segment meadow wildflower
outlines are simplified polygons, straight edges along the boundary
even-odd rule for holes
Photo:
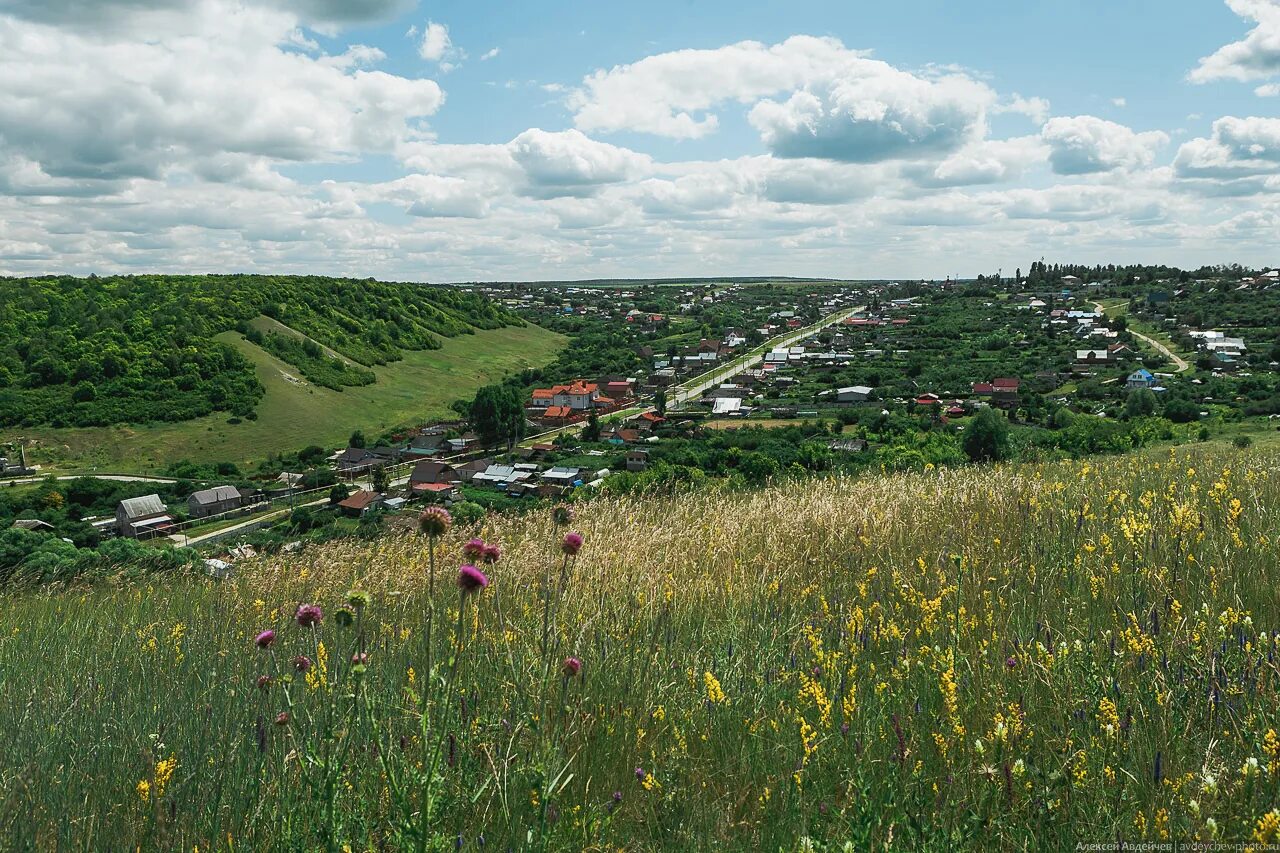
[[[584,543],[584,538],[580,533],[574,532],[570,532],[565,534],[562,541],[561,548],[562,552],[568,556],[576,556],[581,549]]]
[[[564,526],[570,524],[574,520],[575,514],[573,509],[570,505],[561,504],[553,508],[552,513],[553,520],[557,525]]]
[[[294,618],[298,625],[304,628],[314,627],[320,624],[323,618],[323,614],[322,610],[318,605],[308,604],[300,604],[296,611]]]
[[[274,720],[275,725],[280,726],[285,726],[289,724],[290,720],[290,713],[286,711],[277,714]]]
[[[575,657],[567,657],[562,664],[562,672],[566,678],[571,678],[580,674],[582,666],[581,661]]]
[[[292,659],[292,664],[295,671],[301,673],[306,673],[312,668],[312,660],[305,655],[299,654]]]
[[[473,564],[465,564],[460,568],[457,580],[457,584],[464,594],[478,592],[489,585],[489,578]]]
[[[723,691],[720,683],[714,674],[709,671],[704,671],[704,684],[706,692],[706,697],[709,702],[713,704],[721,704],[729,702],[727,697]]]
[[[501,549],[498,545],[491,543],[486,543],[482,551],[482,559],[485,564],[491,565],[499,561],[501,554]]]
[[[1268,772],[1272,774],[1280,773],[1280,738],[1274,729],[1268,729],[1263,740],[1263,751],[1268,760]]]
[[[1270,844],[1280,838],[1280,810],[1274,809],[1258,819],[1251,837],[1254,842],[1261,844]]]
[[[486,544],[482,539],[476,538],[472,538],[462,546],[462,550],[464,558],[470,561],[483,561]]]
[[[419,530],[425,535],[432,538],[438,538],[444,536],[452,526],[452,516],[444,507],[432,506],[425,509],[419,516]]]
[[[256,680],[256,686],[261,690],[265,690],[269,689],[272,683],[272,679],[270,675],[262,674]]]
[[[163,797],[167,786],[171,780],[178,763],[177,756],[170,756],[170,758],[162,760],[156,763],[154,774],[154,793],[157,798]]]
[[[276,638],[276,634],[274,630],[268,629],[259,633],[255,639],[255,644],[260,648],[267,649],[273,644]]]

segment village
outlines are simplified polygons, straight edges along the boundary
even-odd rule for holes
[[[385,441],[337,449],[325,461],[328,474],[317,479],[315,471],[282,471],[269,483],[206,483],[178,504],[157,492],[122,499],[113,515],[87,519],[101,535],[211,548],[258,530],[322,516],[349,525],[412,515],[425,504],[439,504],[465,513],[569,499],[575,493],[691,462],[713,474],[732,471],[704,461],[703,450],[738,442],[752,453],[770,431],[805,428],[793,437],[839,459],[868,462],[902,434],[885,428],[886,418],[913,417],[921,427],[962,430],[978,411],[991,407],[1026,427],[1061,425],[1064,411],[1119,421],[1135,391],[1190,399],[1191,420],[1206,420],[1216,405],[1220,417],[1232,401],[1207,393],[1229,380],[1274,396],[1275,353],[1257,354],[1235,329],[1196,328],[1178,319],[1181,302],[1198,305],[1192,288],[1154,288],[1126,295],[1067,274],[1051,288],[1000,291],[951,282],[788,286],[779,305],[777,288],[742,285],[635,289],[569,288],[511,296],[495,286],[489,294],[546,323],[548,311],[627,337],[632,372],[558,377],[556,382],[528,387],[524,403],[525,437],[507,446],[485,445],[466,419],[428,425]],[[1274,301],[1277,283],[1270,273],[1254,282],[1232,286],[1236,295]],[[34,474],[17,455],[6,470]],[[14,521],[37,530],[38,518]],[[1254,373],[1271,377],[1259,386]]]

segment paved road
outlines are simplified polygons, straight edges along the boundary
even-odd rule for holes
[[[761,362],[768,351],[792,346],[797,342],[813,335],[865,309],[865,305],[837,312],[810,326],[770,339],[765,346],[760,346],[758,354],[738,358],[726,365],[692,378],[669,388],[667,398],[669,406],[677,405],[697,397],[704,391],[728,379]],[[528,446],[535,442],[546,441],[559,434],[582,429],[583,423],[575,423],[526,437],[520,446]],[[629,417],[654,411],[654,407],[641,405],[624,410]],[[618,413],[612,413],[609,417],[614,417]]]
[[[1129,331],[1135,336],[1159,352],[1176,366],[1175,373],[1180,373],[1189,369],[1189,363],[1173,352],[1162,343],[1130,327]],[[1095,310],[1101,313],[1105,313],[1100,303],[1094,302]]]
[[[669,392],[668,397],[669,403],[682,403],[698,397],[706,390],[727,380],[762,362],[766,353],[774,350],[788,348],[857,313],[865,310],[867,306],[863,305],[830,315],[817,323],[770,340],[768,347],[762,347],[756,354],[733,361],[724,368],[720,368],[676,386],[674,395]]]
[[[255,515],[247,516],[242,522],[204,534],[190,537],[180,533],[167,537],[178,547],[191,547],[207,541],[227,537],[243,529],[288,516],[295,508],[325,505],[329,501],[327,493],[324,497],[290,506],[285,506]],[[409,476],[393,478],[388,481],[389,488],[396,488],[408,484]],[[348,484],[361,489],[372,489],[372,484],[368,479],[354,481]]]
[[[326,504],[328,500],[327,496],[316,500],[290,507],[283,507],[263,514],[247,516],[244,521],[237,524],[204,534],[190,537],[180,533],[171,535],[167,538],[177,547],[191,547],[207,541],[230,536],[241,530],[286,516],[298,507]]]
[[[60,475],[54,478],[60,481],[67,481],[79,479],[85,477],[96,479],[119,482],[153,483],[164,484],[169,484],[177,482],[175,478],[152,477],[131,475],[99,474],[87,473],[72,475]],[[17,484],[30,484],[43,482],[48,477],[29,477],[18,479],[8,479],[0,480],[0,485]]]

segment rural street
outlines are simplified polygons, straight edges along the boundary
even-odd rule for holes
[[[1136,337],[1143,341],[1156,350],[1176,365],[1175,373],[1185,372],[1190,367],[1189,363],[1174,353],[1163,344],[1142,333],[1131,328],[1127,329]],[[1100,303],[1094,301],[1093,305],[1096,311],[1105,315],[1105,311]]]
[[[129,475],[103,474],[86,473],[74,475],[59,475],[55,479],[61,481],[70,481],[86,477],[95,479],[118,482],[133,483],[159,483],[164,484],[178,482],[173,478],[153,477]],[[0,480],[0,485],[21,484],[30,484],[43,482],[48,477],[28,477],[26,478]]]
[[[793,345],[867,308],[863,305],[835,313],[807,327],[773,338],[756,348],[754,354],[733,360],[727,366],[716,368],[672,387],[668,392],[668,405],[682,403],[694,398],[707,389],[728,379],[761,362],[768,351]],[[520,442],[521,446],[528,446],[536,442],[549,440],[553,436],[566,432],[580,430],[584,424],[575,423],[526,437]],[[641,405],[624,410],[628,417],[654,411],[654,407]],[[606,417],[617,417],[617,412]]]
[[[669,394],[669,403],[682,403],[695,398],[708,389],[727,380],[760,363],[767,352],[792,346],[801,341],[866,309],[864,305],[833,314],[812,325],[772,339],[757,349],[755,354],[733,361],[727,366],[695,378],[675,387],[674,394]]]

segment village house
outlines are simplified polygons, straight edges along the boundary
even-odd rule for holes
[[[1019,400],[1020,379],[1003,377],[994,379],[990,382],[978,382],[971,384],[972,392],[975,396],[991,398],[992,402],[1001,405],[1014,404]]]
[[[346,516],[360,518],[378,510],[382,507],[383,497],[380,493],[361,489],[337,504],[340,511]]]
[[[1205,349],[1211,352],[1236,357],[1242,356],[1247,349],[1244,340],[1240,338],[1231,338],[1224,336],[1206,340],[1203,345]]]
[[[447,439],[444,432],[437,432],[416,435],[410,442],[405,452],[406,456],[415,457],[436,455],[444,450],[447,445]]]
[[[1076,363],[1082,365],[1093,365],[1110,364],[1112,361],[1112,354],[1106,349],[1100,350],[1077,350],[1075,354]]]
[[[168,513],[168,509],[157,494],[152,494],[123,500],[117,506],[116,519],[119,536],[134,538],[146,538],[160,534],[172,528],[173,519]]]
[[[712,414],[720,416],[738,416],[744,413],[742,397],[722,397],[712,399]]]
[[[1135,371],[1128,376],[1126,380],[1126,389],[1131,391],[1146,388],[1153,388],[1159,383],[1156,378],[1148,369],[1142,368]]]
[[[858,403],[868,401],[875,390],[871,387],[857,385],[836,389],[834,394],[836,402],[841,403]]]
[[[648,469],[648,451],[640,448],[634,448],[629,450],[626,456],[626,470],[630,472],[642,472]]]
[[[489,458],[483,458],[469,461],[455,467],[456,472],[459,480],[464,483],[469,483],[474,479],[475,475],[484,471],[493,463],[493,459]]]
[[[280,483],[288,490],[292,490],[300,487],[305,478],[305,474],[292,472],[282,472],[275,480]]]
[[[375,467],[379,467],[387,464],[387,460],[364,448],[347,448],[335,459],[335,464],[339,473],[351,476],[366,473]]]
[[[462,495],[457,485],[453,483],[421,483],[413,485],[412,495],[433,502],[442,502],[448,504],[461,499]]]
[[[542,472],[539,476],[543,483],[562,486],[571,486],[577,484],[581,477],[581,469],[574,467],[557,466]]]
[[[652,432],[653,430],[666,421],[666,419],[654,412],[644,412],[638,416],[637,423],[640,429]]]
[[[597,383],[589,383],[582,380],[575,380],[568,384],[542,389],[535,389],[532,393],[530,407],[535,408],[564,408],[576,412],[585,411],[596,407],[602,396]]]
[[[635,395],[635,380],[631,378],[610,380],[604,383],[605,393],[610,400],[627,400],[632,399]]]
[[[50,532],[56,529],[53,525],[39,519],[16,519],[11,526],[13,528],[22,529],[34,532]]]
[[[458,473],[452,466],[445,462],[430,460],[423,460],[416,463],[410,473],[408,484],[410,493],[415,493],[431,491],[423,487],[444,484],[456,483],[461,479]]]
[[[633,428],[616,427],[607,437],[606,440],[611,443],[621,445],[638,443],[643,440],[641,433],[637,430]]]
[[[188,515],[192,518],[202,518],[223,513],[240,507],[243,503],[243,497],[236,487],[228,485],[223,485],[197,491],[188,497]]]

